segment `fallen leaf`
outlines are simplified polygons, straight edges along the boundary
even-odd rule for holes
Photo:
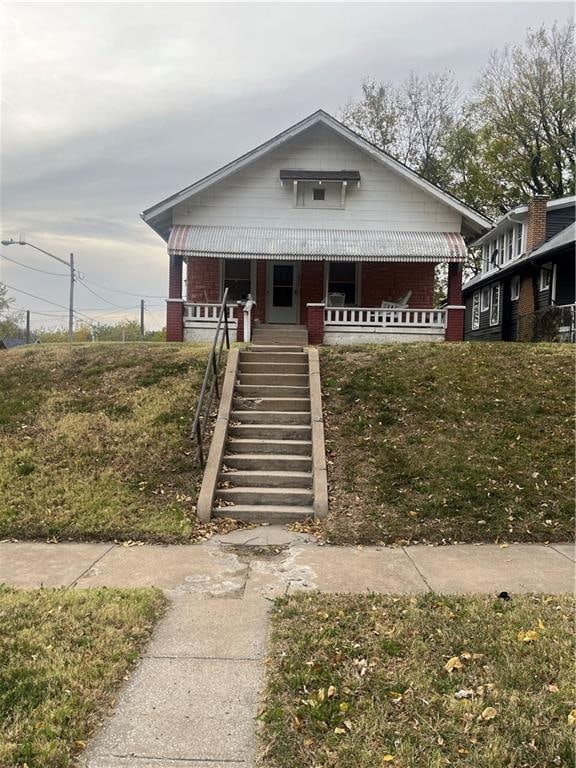
[[[480,716],[481,719],[487,721],[494,719],[496,717],[497,713],[496,709],[493,707],[488,707],[483,710],[483,711]]]
[[[524,642],[535,642],[538,638],[538,633],[534,630],[528,630],[526,631],[520,631],[517,636],[519,641]]]
[[[334,729],[334,733],[337,734],[344,734],[346,733],[346,729],[340,728],[341,727],[337,727]]]
[[[575,725],[576,723],[576,709],[572,709],[569,713],[567,719],[569,724],[571,725]]]
[[[331,698],[335,696],[336,694],[336,690],[335,686],[331,685],[328,687],[327,694],[327,698]]]
[[[382,758],[382,763],[387,763],[391,762],[395,760],[395,755],[389,754],[384,754]]]
[[[451,673],[455,669],[459,669],[463,667],[461,660],[456,656],[450,658],[444,667],[447,672]]]

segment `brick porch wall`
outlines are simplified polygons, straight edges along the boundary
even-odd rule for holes
[[[265,260],[257,260],[256,265],[256,295],[253,297],[256,302],[256,306],[253,311],[252,316],[253,320],[257,320],[263,323],[265,322],[266,304],[267,272],[267,264]]]
[[[433,307],[435,265],[431,263],[363,263],[361,267],[361,290],[359,300],[360,307],[379,307],[382,301],[396,301],[411,290],[412,294],[409,300],[409,307],[414,308],[429,308]]]
[[[200,303],[217,303],[220,299],[220,276],[219,261],[217,258],[197,257],[188,257],[187,266],[187,300]]]
[[[300,324],[307,324],[307,304],[312,303],[318,303],[324,301],[324,271],[325,263],[321,261],[302,261],[301,266],[300,289]]]

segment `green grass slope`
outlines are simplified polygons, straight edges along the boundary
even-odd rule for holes
[[[194,532],[194,505],[200,473],[193,461],[189,431],[206,363],[208,348],[174,344],[98,344],[73,345],[49,345],[0,353],[0,538],[133,539],[170,542],[189,540]]]
[[[330,513],[324,529],[332,541],[398,542],[509,541],[557,541],[573,538],[573,455],[574,351],[571,345],[479,343],[475,344],[418,344],[322,349],[321,365],[329,471]]]

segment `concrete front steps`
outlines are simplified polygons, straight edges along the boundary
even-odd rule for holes
[[[286,523],[304,519],[314,515],[313,501],[312,444],[308,355],[300,345],[273,345],[268,337],[265,344],[252,346],[249,350],[240,352],[228,425],[228,431],[212,516],[225,517],[255,522]]]
[[[252,333],[252,344],[259,346],[271,345],[269,346],[283,345],[289,347],[291,346],[295,347],[308,345],[308,332],[306,326],[296,325],[268,324],[260,324],[254,326]]]

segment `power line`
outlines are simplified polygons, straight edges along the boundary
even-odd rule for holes
[[[101,300],[110,305],[119,309],[130,310],[138,308],[136,307],[127,307],[116,304],[106,299],[93,290],[87,285],[83,279],[78,279],[78,282],[87,290],[92,294]]]
[[[31,297],[44,302],[63,309],[68,310],[68,307],[65,306],[44,298],[18,288],[13,287],[6,283],[3,283],[6,287],[17,292]],[[86,319],[91,322],[97,322],[92,318],[84,314],[78,310],[74,310],[74,314],[76,314]]]
[[[152,312],[145,307],[145,311],[161,329],[162,327],[162,323],[160,323]]]
[[[48,275],[57,276],[68,277],[67,273],[56,273],[45,270],[39,269],[23,263],[4,254],[0,253],[0,257],[20,266],[31,270],[37,272]]]
[[[87,282],[98,287],[109,291],[142,298],[152,298],[165,299],[165,296],[155,295],[150,295],[138,293],[129,292],[118,289],[108,287],[90,280],[83,279],[83,283]]]

